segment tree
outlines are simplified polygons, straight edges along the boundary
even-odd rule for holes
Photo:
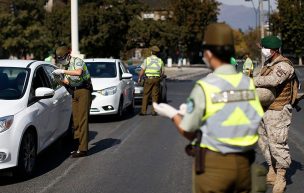
[[[217,1],[213,0],[172,0],[172,9],[174,13],[173,21],[175,25],[179,26],[179,41],[180,47],[183,47],[188,54],[194,53],[193,58],[194,62],[200,59],[198,54],[201,50],[201,46],[203,41],[203,37],[206,26],[209,24],[217,21],[217,16],[219,12],[219,5],[220,5]]]
[[[245,40],[245,35],[239,30],[233,30],[234,38],[235,47],[236,55],[237,58],[243,57],[245,54],[249,52],[249,50],[247,44]]]
[[[303,24],[304,16],[304,6],[302,1],[297,0],[293,1],[287,0],[278,0],[278,12],[274,13],[271,17],[271,28],[275,35],[281,36],[283,42],[282,51],[286,54],[299,56],[300,60],[304,54],[304,47],[302,42],[304,41],[304,22]],[[301,59],[300,62],[301,64]]]
[[[43,7],[44,1],[42,0],[35,1],[33,0],[24,1],[20,0],[10,1],[10,7],[15,8],[6,12],[2,10],[0,16],[0,42],[3,49],[12,55],[18,56],[19,58],[24,57],[28,54],[34,54],[36,58],[41,59],[44,57],[44,53],[49,49],[48,46],[50,41],[47,30],[43,24],[44,12]]]

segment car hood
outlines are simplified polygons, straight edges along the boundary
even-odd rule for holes
[[[23,110],[26,106],[25,104],[23,105],[21,101],[17,100],[0,100],[0,107],[1,105],[0,112],[0,117],[11,115],[14,115],[18,113]]]
[[[94,90],[100,90],[111,87],[116,86],[120,83],[119,82],[116,78],[92,78],[93,91]]]

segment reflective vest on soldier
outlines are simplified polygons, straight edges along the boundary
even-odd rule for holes
[[[202,130],[203,134],[201,143],[201,147],[209,149],[213,151],[224,153],[244,152],[253,148],[258,140],[258,136],[257,131],[264,112],[258,98],[253,81],[248,77],[240,73],[238,74],[225,75],[221,74],[211,74],[207,77],[197,82],[204,91],[206,100],[206,108],[205,113],[202,119],[203,124],[200,129]]]
[[[246,73],[250,70],[252,71],[254,67],[253,64],[252,60],[249,58],[247,58],[244,63],[243,66],[243,72]]]
[[[145,72],[146,76],[155,76],[160,77],[161,73],[161,71],[163,63],[161,59],[153,55],[149,57],[148,57],[145,62],[146,62],[146,67]]]
[[[84,83],[84,81],[88,80],[90,79],[90,75],[87,67],[85,63],[82,60],[83,64],[83,68],[82,72],[83,71],[81,75],[79,76],[74,76],[66,75],[66,77],[67,77],[69,81],[71,86],[79,86]],[[72,57],[70,61],[70,64],[68,69],[71,70],[76,70],[75,64],[76,66],[76,59],[81,60],[81,59],[74,57]]]

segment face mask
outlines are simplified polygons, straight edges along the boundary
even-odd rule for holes
[[[59,62],[61,64],[64,66],[67,66],[69,63],[69,57],[65,57],[67,58]]]
[[[272,57],[271,50],[270,49],[262,48],[262,53],[265,58],[268,59]]]

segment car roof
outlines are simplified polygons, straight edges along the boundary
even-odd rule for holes
[[[0,63],[0,67],[19,67],[24,68],[28,67],[29,64],[36,62],[35,60],[2,60],[1,58]]]
[[[119,59],[104,58],[90,58],[88,59],[84,59],[84,62],[115,62],[119,60]]]

